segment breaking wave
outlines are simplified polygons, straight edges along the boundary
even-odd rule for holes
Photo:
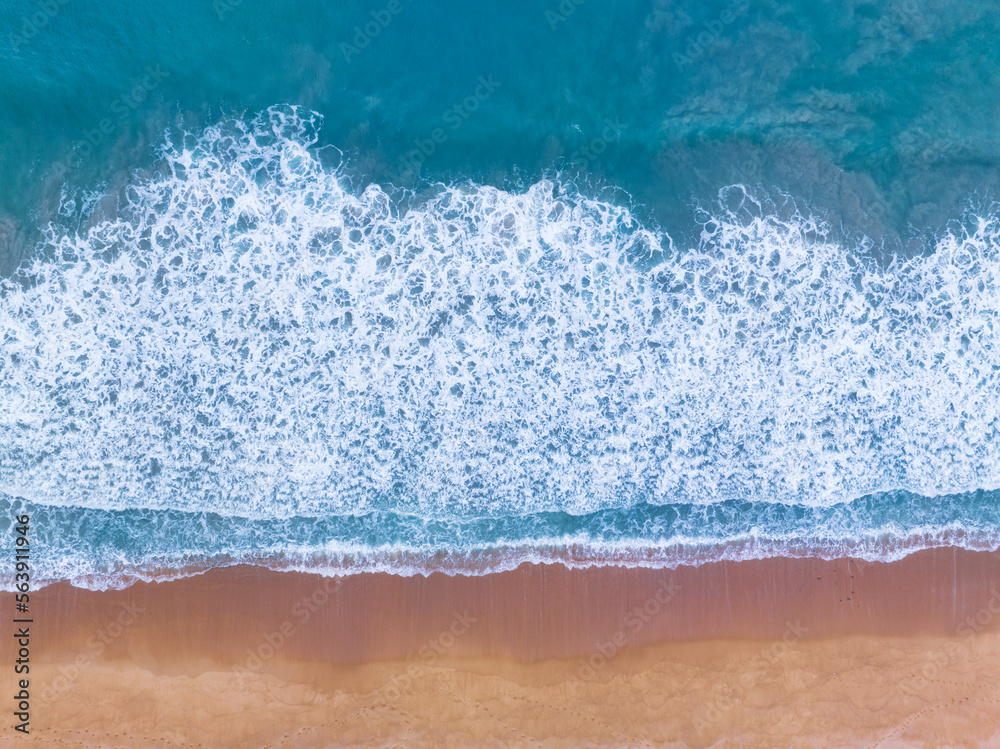
[[[998,315],[1000,311],[1000,220],[976,215],[939,237],[932,254],[879,261],[873,248],[833,242],[825,224],[804,214],[780,215],[738,185],[722,192],[717,210],[703,218],[698,245],[681,248],[626,207],[587,197],[570,184],[544,180],[518,193],[475,184],[437,185],[402,202],[377,184],[353,193],[340,169],[324,165],[314,149],[320,118],[299,108],[274,107],[249,122],[234,121],[169,139],[155,174],[134,177],[112,218],[50,224],[33,260],[0,288],[0,492],[53,513],[133,513],[162,520],[140,524],[168,566],[196,548],[169,555],[169,540],[187,537],[181,527],[206,513],[237,526],[302,519],[320,523],[309,548],[326,549],[351,522],[368,523],[351,541],[374,550],[397,542],[378,518],[410,518],[413,530],[435,523],[443,529],[412,553],[427,559],[502,542],[523,551],[587,541],[658,547],[665,537],[641,513],[735,507],[757,508],[764,537],[788,541],[809,536],[795,515],[818,518],[865,497],[891,496],[923,506],[932,498],[1000,489]],[[947,527],[974,529],[980,545],[998,544],[992,499],[926,525],[917,513],[910,530],[930,538]],[[873,511],[839,527],[842,538],[909,533]],[[705,524],[694,538],[702,546],[733,541],[732,528],[704,509]],[[573,519],[611,513],[635,520],[596,534]],[[106,525],[82,523],[70,536],[97,548]],[[535,519],[547,513],[564,519],[541,533]],[[65,213],[79,212],[80,196],[67,196]]]

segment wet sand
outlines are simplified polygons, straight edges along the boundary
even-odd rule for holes
[[[1000,554],[944,549],[922,551],[890,564],[786,558],[660,570],[525,565],[515,571],[478,577],[360,575],[339,579],[245,567],[216,570],[181,580],[95,593],[60,582],[32,595],[31,737],[8,734],[36,746],[318,747],[335,746],[883,746],[1000,746]],[[5,638],[4,656],[13,664],[12,638]],[[14,688],[12,669],[7,669],[6,689]]]

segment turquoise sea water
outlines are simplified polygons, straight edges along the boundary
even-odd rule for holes
[[[999,11],[990,3],[508,2],[269,3],[233,0],[118,6],[75,0],[3,3],[0,49],[0,524],[9,538],[11,515],[31,511],[41,577],[98,586],[238,561],[331,571],[484,572],[531,561],[664,565],[787,553],[889,559],[931,544],[1000,547],[1000,380],[995,337],[1000,320],[1000,185]]]

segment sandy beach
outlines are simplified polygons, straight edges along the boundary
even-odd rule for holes
[[[134,585],[121,591],[95,592],[59,583],[32,596],[31,736],[16,736],[19,744],[40,746],[237,747],[415,746],[811,746],[999,746],[1000,733],[1000,554],[942,548],[915,553],[894,564],[871,564],[855,560],[775,559],[660,570],[525,565],[511,572],[477,577],[360,575],[337,579],[249,567],[223,568],[173,582]],[[16,656],[7,637],[8,663]]]
[[[623,749],[1000,749],[1000,1],[503,0],[173,1],[13,0],[0,13],[0,547],[6,549],[0,581],[0,749]]]

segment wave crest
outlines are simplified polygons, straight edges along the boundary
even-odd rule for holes
[[[0,490],[41,503],[111,509],[166,508],[254,517],[353,515],[389,510],[428,518],[498,516],[547,511],[581,513],[636,504],[709,503],[747,499],[821,506],[895,488],[931,495],[998,487],[996,326],[1000,302],[1000,225],[995,217],[978,218],[972,231],[944,235],[933,254],[879,267],[864,250],[846,251],[813,218],[772,216],[739,187],[704,225],[699,246],[681,249],[623,207],[589,198],[564,185],[543,181],[518,194],[473,184],[444,186],[404,212],[379,185],[352,195],[338,170],[324,167],[312,148],[320,122],[310,112],[275,107],[249,123],[227,122],[164,147],[160,171],[127,187],[117,216],[76,232],[53,223],[36,258],[0,290]]]

